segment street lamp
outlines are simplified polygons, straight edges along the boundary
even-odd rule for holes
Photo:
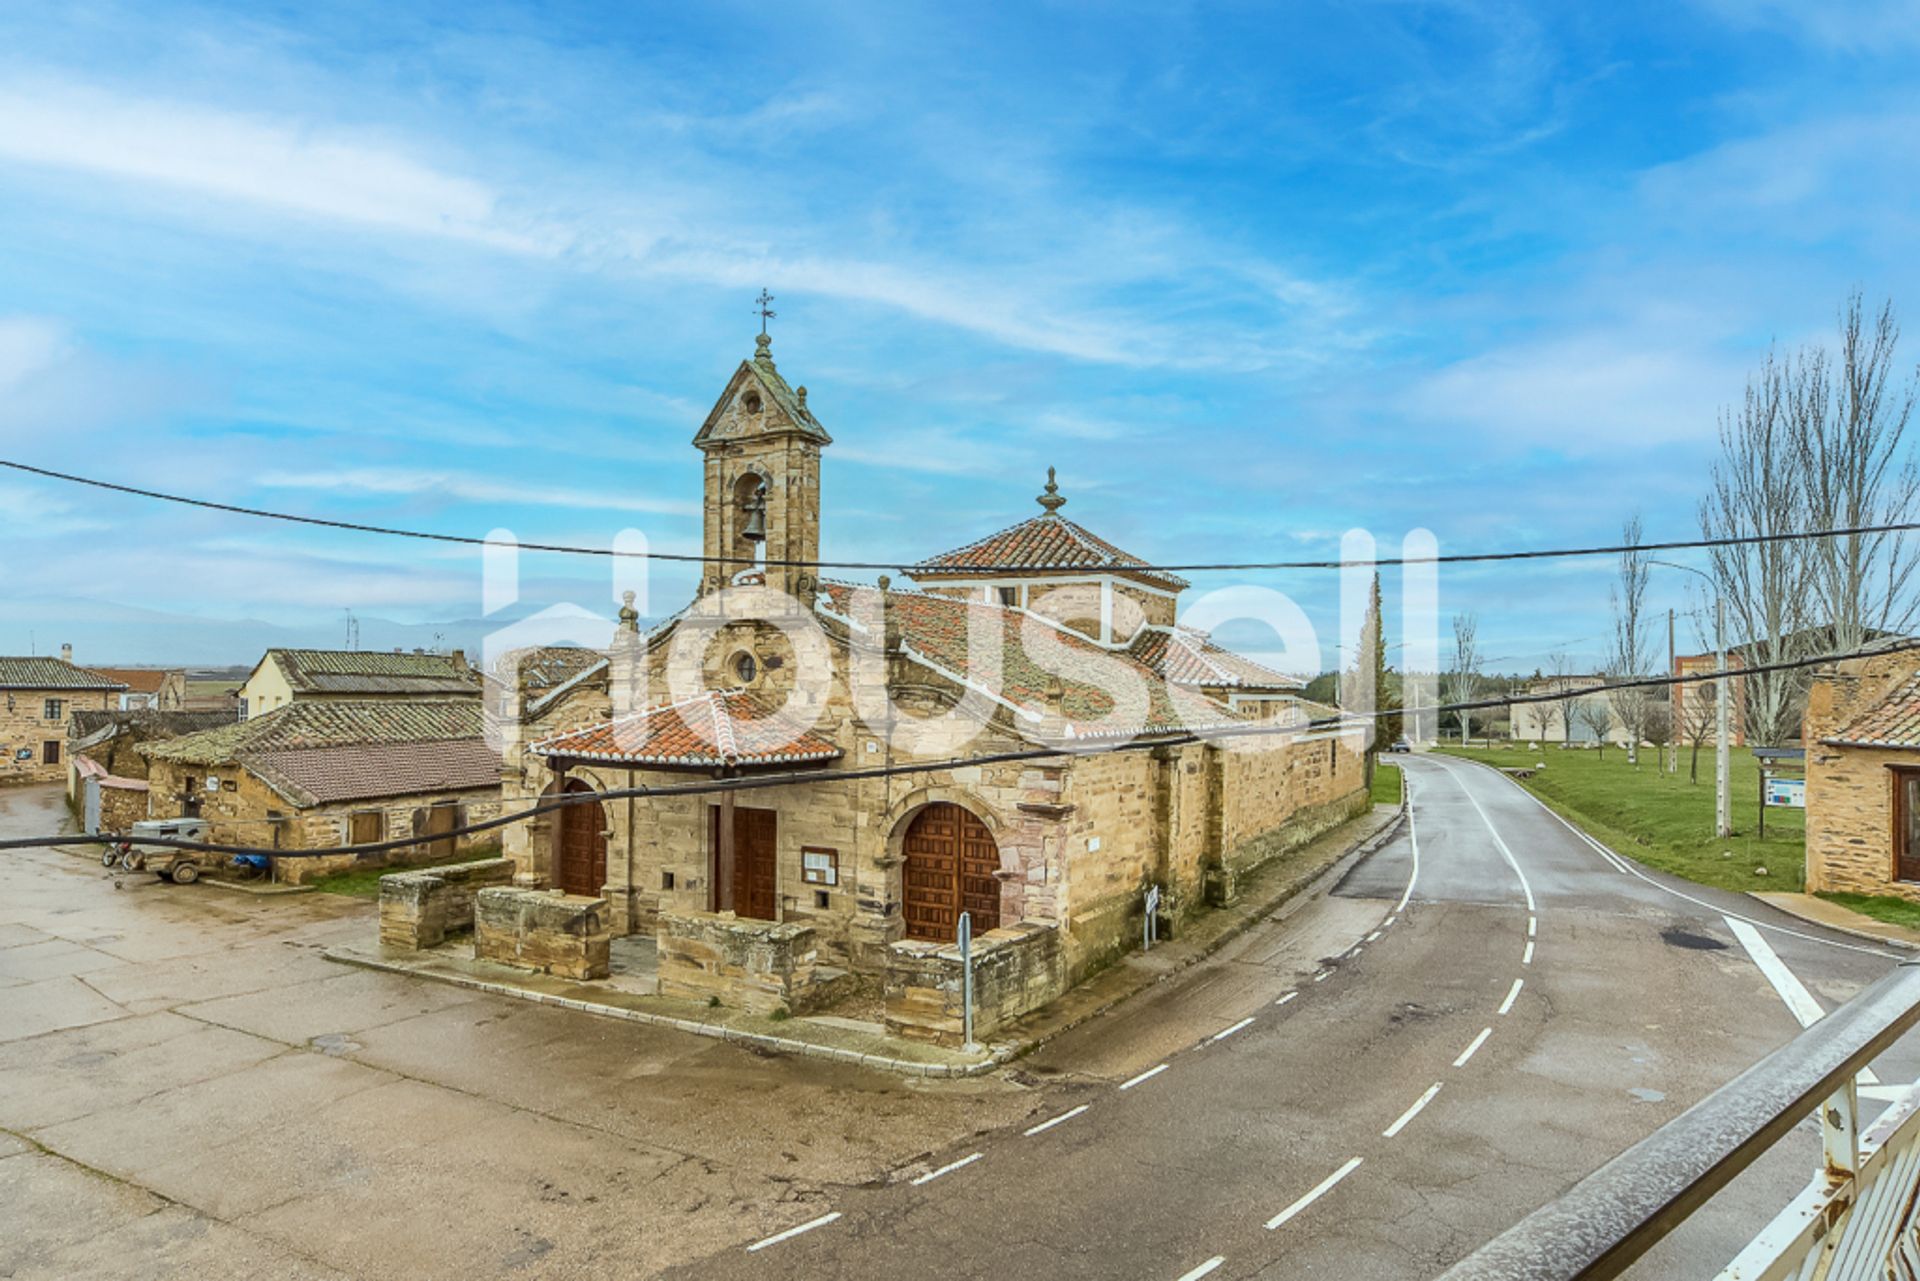
[[[1712,588],[1715,607],[1715,643],[1717,676],[1714,682],[1716,707],[1716,832],[1718,837],[1724,839],[1732,835],[1730,803],[1729,712],[1727,680],[1727,659],[1724,635],[1724,600],[1715,577],[1695,567],[1658,560],[1649,560],[1652,564],[1692,573],[1706,580]]]

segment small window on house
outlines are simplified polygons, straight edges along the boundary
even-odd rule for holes
[[[64,704],[64,700],[56,698],[45,699],[43,712],[45,720],[58,720],[62,719]]]
[[[828,909],[830,906],[830,893],[825,890],[815,890],[814,895],[815,907],[819,909]]]
[[[998,588],[999,603],[1005,607],[1016,607],[1018,603],[1018,587],[1003,586]]]
[[[762,400],[757,391],[748,390],[742,398],[742,406],[746,413],[756,415],[762,411]]]
[[[238,700],[237,709],[238,714],[236,718],[240,721],[248,721],[249,715],[248,700],[243,697]]]
[[[758,664],[753,654],[746,652],[741,652],[732,659],[732,669],[735,677],[743,686],[752,684],[758,672]]]
[[[380,842],[385,836],[384,812],[374,810],[355,812],[349,816],[349,844],[368,844]]]
[[[43,743],[43,763],[49,765],[59,764],[61,760],[61,743],[57,740],[48,740]]]
[[[676,877],[674,872],[670,871],[663,871],[661,877],[661,889],[668,891],[673,891],[676,887]]]

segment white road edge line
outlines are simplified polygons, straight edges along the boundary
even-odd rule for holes
[[[1489,1025],[1479,1033],[1457,1059],[1451,1064],[1455,1068],[1464,1067],[1467,1063],[1489,1038],[1493,1030]]]
[[[1362,1158],[1354,1157],[1266,1223],[1267,1230],[1277,1229],[1296,1216],[1329,1191],[1362,1164]]]
[[[1497,1011],[1498,1015],[1504,1016],[1509,1012],[1522,989],[1524,984],[1524,979],[1515,979],[1509,992]]]
[[[1214,1043],[1225,1039],[1252,1024],[1256,1019],[1252,1016],[1248,1016],[1235,1024],[1209,1038],[1207,1043]]]
[[[984,1153],[976,1152],[966,1157],[955,1161],[945,1166],[922,1175],[910,1181],[913,1186],[921,1186],[938,1178],[982,1159]]]
[[[1738,918],[1722,915],[1728,927],[1804,1030],[1825,1017],[1825,1010],[1807,988],[1779,957],[1754,926]],[[1878,1085],[1879,1079],[1870,1068],[1863,1068],[1857,1079],[1861,1084]]]
[[[1284,1005],[1298,997],[1299,993],[1296,989],[1288,992],[1277,999],[1274,1003],[1277,1006]]]
[[[842,1217],[841,1212],[834,1211],[802,1224],[765,1238],[746,1247],[748,1252],[756,1252],[762,1249],[831,1223]]]
[[[1118,1088],[1123,1091],[1131,1088],[1167,1070],[1169,1064],[1162,1063],[1141,1073],[1121,1084]]]
[[[1414,800],[1414,791],[1410,772],[1402,768],[1402,785],[1406,792],[1408,835],[1411,857],[1411,871],[1406,887],[1387,924],[1391,925],[1398,915],[1407,908],[1419,874],[1419,858]]]
[[[1432,1100],[1442,1088],[1442,1083],[1436,1082],[1430,1087],[1395,1121],[1382,1133],[1382,1137],[1390,1139],[1396,1137]]]
[[[1210,1274],[1225,1262],[1224,1256],[1215,1256],[1181,1276],[1177,1281],[1195,1281]]]
[[[1713,912],[1744,921],[1758,928],[1805,941],[1891,960],[1909,960],[1908,954],[1833,940],[1775,924],[1727,912],[1723,907],[1665,885],[1611,850],[1558,813],[1532,793],[1514,783],[1515,788],[1616,869],[1640,879],[1660,891]],[[1451,766],[1441,765],[1443,771],[1453,773]]]
[[[1032,1137],[1079,1115],[1087,1111],[1090,1105],[1082,1104],[1072,1109],[1051,1119],[1036,1125],[1024,1131],[1024,1137]]]
[[[1460,777],[1449,768],[1449,773],[1482,819],[1499,850],[1519,879],[1529,914],[1535,914],[1536,902],[1529,883],[1523,870],[1486,812]]]
[[[1522,965],[1531,965],[1534,956],[1535,948],[1535,941],[1529,940],[1525,946],[1522,961]]]
[[[1529,938],[1535,938],[1537,929],[1537,918],[1533,916],[1529,916],[1527,933]]]
[[[1318,983],[1323,981],[1334,972],[1330,967],[1319,971],[1312,976],[1312,982]]]
[[[1377,929],[1365,937],[1365,943],[1371,943],[1377,941],[1382,935],[1382,930]]]

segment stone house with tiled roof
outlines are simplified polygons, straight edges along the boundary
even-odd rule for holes
[[[1175,919],[1230,896],[1248,869],[1368,807],[1359,744],[1300,724],[1299,684],[1178,625],[1177,596],[1187,585],[1059,515],[1059,487],[1050,477],[1040,516],[910,569],[919,590],[819,578],[820,452],[830,441],[800,389],[787,389],[764,338],[728,383],[694,440],[704,457],[706,575],[694,602],[646,634],[629,606],[609,650],[608,719],[560,733],[527,735],[504,780],[508,804],[578,797],[527,825],[526,870],[569,892],[607,897],[617,933],[659,931],[663,944],[690,919],[748,935],[773,923],[804,926],[823,960],[876,978],[948,955],[963,910],[987,945],[1030,950],[1028,997],[1041,1000],[1139,943],[1144,890],[1159,886],[1163,913]],[[771,781],[779,784],[692,794],[719,781]],[[1286,696],[1286,706],[1257,708],[1238,694]]]
[[[419,845],[386,854],[274,858],[275,877],[293,883],[361,861],[379,865],[444,858],[494,838],[442,836],[447,831],[500,813],[500,756],[487,738],[479,699],[446,698],[413,701],[383,699],[298,701],[244,721],[138,746],[148,762],[149,812],[156,818],[191,816],[209,820],[212,840],[291,852],[420,836]]]
[[[469,668],[461,651],[445,655],[423,651],[401,652],[275,648],[267,650],[240,687],[239,719],[244,719],[276,710],[296,701],[351,700],[395,701],[480,696],[480,675]]]
[[[66,777],[65,757],[73,716],[80,711],[100,711],[116,708],[126,684],[72,664],[70,647],[63,647],[63,656],[0,657],[0,783],[59,782]]]
[[[1818,670],[1810,683],[1803,729],[1806,758],[1806,881],[1809,892],[1848,892],[1901,897],[1920,902],[1920,653],[1904,650],[1841,662]]]

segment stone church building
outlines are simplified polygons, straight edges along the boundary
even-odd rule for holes
[[[1051,471],[1034,517],[906,569],[913,584],[853,585],[820,574],[821,460],[832,440],[799,388],[778,373],[765,335],[733,374],[692,442],[704,457],[704,578],[692,603],[644,634],[629,606],[602,666],[580,659],[563,681],[541,670],[555,655],[531,656],[519,679],[503,770],[508,810],[541,798],[646,787],[658,794],[575,803],[510,832],[507,852],[552,887],[609,900],[614,933],[658,932],[666,993],[670,944],[719,932],[730,939],[686,954],[710,959],[805,933],[821,964],[887,982],[890,1024],[903,974],[949,955],[963,910],[984,948],[1019,953],[1002,1013],[1013,1018],[1141,943],[1144,891],[1158,885],[1168,923],[1230,896],[1245,871],[1368,807],[1360,743],[1325,731],[1208,738],[1256,724],[1272,732],[1327,711],[1301,702],[1300,685],[1178,624],[1183,579],[1150,566],[1070,519]],[[715,780],[776,780],[778,785],[711,792]]]

